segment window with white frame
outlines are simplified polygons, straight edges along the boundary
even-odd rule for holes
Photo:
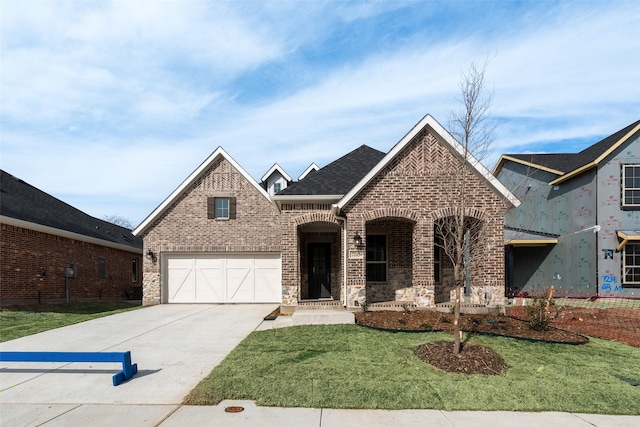
[[[275,183],[273,188],[274,194],[279,192],[280,190],[281,192],[281,183],[277,182]]]
[[[623,249],[623,285],[636,285],[640,286],[640,243],[627,243]]]
[[[640,207],[640,165],[636,164],[631,164],[627,165],[622,165],[622,207],[631,207],[636,208]]]
[[[385,282],[387,279],[387,235],[366,235],[366,282]]]

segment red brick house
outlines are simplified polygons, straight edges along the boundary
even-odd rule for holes
[[[0,169],[0,303],[4,305],[45,302],[65,302],[68,294],[69,301],[134,298],[142,285],[142,240],[133,235],[130,230],[90,216],[36,188]]]
[[[449,300],[451,287],[450,267],[435,245],[434,222],[456,213],[446,200],[446,177],[453,164],[459,165],[463,155],[461,145],[428,114],[386,154],[367,146],[362,146],[272,195],[253,179],[220,147],[133,231],[144,240],[145,250],[154,253],[154,259],[145,261],[144,303],[191,302],[281,302],[284,310],[293,310],[297,305],[317,304],[353,307],[364,304],[387,303],[429,306]],[[474,257],[482,257],[482,268],[474,267],[470,273],[470,299],[477,304],[500,304],[504,297],[503,221],[506,210],[520,202],[480,164],[472,160],[464,178],[465,185],[474,196],[466,208],[465,215],[485,224],[485,244]]]

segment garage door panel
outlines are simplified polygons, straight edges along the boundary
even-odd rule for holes
[[[231,302],[251,302],[255,301],[255,292],[254,294],[255,282],[254,271],[253,266],[249,267],[231,267],[227,266],[227,300]]]
[[[167,255],[168,293],[168,302],[174,302],[191,303],[196,302],[209,303],[232,302],[281,302],[281,263],[280,256],[276,254],[206,254],[190,255]]]
[[[281,264],[280,259],[256,259],[255,271],[256,279],[255,296],[256,300],[268,302],[281,302]]]
[[[195,290],[194,301],[201,302],[207,302],[211,303],[224,302],[225,298],[224,267],[222,260],[216,259],[196,259],[195,273],[196,275],[196,286]]]
[[[195,288],[195,278],[193,274],[193,260],[185,259],[170,259],[169,261],[168,268],[171,273],[169,276],[169,282],[168,286],[169,290],[169,300],[175,302],[184,302],[192,299]]]

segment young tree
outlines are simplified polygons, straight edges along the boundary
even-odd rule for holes
[[[485,90],[485,73],[487,61],[481,66],[472,63],[467,71],[463,73],[460,85],[460,101],[462,108],[458,111],[452,113],[449,122],[449,131],[462,146],[461,160],[450,172],[451,176],[446,190],[453,215],[435,221],[436,245],[440,247],[453,266],[453,274],[455,298],[454,309],[454,339],[453,354],[459,354],[461,347],[460,313],[463,287],[473,263],[481,262],[477,253],[481,251],[484,240],[484,222],[468,215],[470,205],[469,201],[473,196],[466,185],[469,175],[470,166],[474,166],[490,154],[497,125],[489,116],[489,110],[494,93]]]

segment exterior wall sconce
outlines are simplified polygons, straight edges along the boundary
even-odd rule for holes
[[[360,236],[358,232],[356,232],[356,233],[353,238],[353,239],[355,243],[358,247],[362,245],[362,237]]]
[[[157,258],[153,251],[150,249],[148,249],[146,253],[146,258],[152,261],[152,262],[156,262]]]

